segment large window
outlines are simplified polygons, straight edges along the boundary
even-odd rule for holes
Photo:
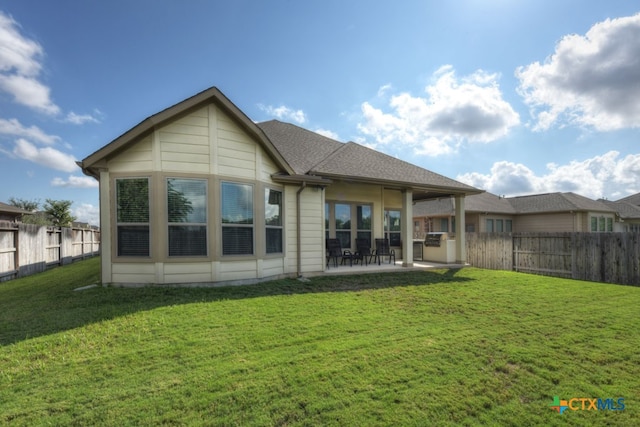
[[[384,226],[385,230],[385,237],[390,241],[390,246],[395,247],[401,247],[401,212],[397,210],[385,210]]]
[[[346,248],[351,248],[351,204],[335,204],[335,220],[336,238],[340,240],[341,247]]]
[[[282,215],[282,193],[283,192],[267,188],[265,191],[265,228],[266,252],[267,254],[283,252],[283,238]]]
[[[117,256],[149,257],[150,253],[150,226],[149,203],[149,178],[127,178],[125,179],[116,179],[116,224]]]
[[[250,255],[254,253],[254,221],[253,198],[253,186],[248,184],[241,184],[237,183],[223,182],[221,190],[222,232],[222,251],[223,255]]]
[[[370,245],[372,241],[371,235],[372,229],[372,210],[370,205],[356,205],[357,229],[357,239],[367,239]]]
[[[207,256],[207,180],[168,178],[167,183],[168,242],[169,256]]]
[[[325,238],[334,237],[340,240],[341,246],[346,249],[354,247],[355,239],[367,239],[371,244],[372,240],[372,209],[371,205],[328,202],[325,205]]]

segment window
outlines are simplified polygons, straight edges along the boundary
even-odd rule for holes
[[[512,220],[508,219],[506,220],[505,221],[505,232],[512,232]]]
[[[254,222],[253,205],[253,186],[248,184],[243,184],[223,182],[221,191],[222,229],[222,251],[223,255],[252,255],[254,252],[254,239],[253,226]]]
[[[389,241],[390,246],[394,246],[397,247],[401,246],[401,212],[396,210],[385,210],[384,226],[385,230],[385,236]]]
[[[282,215],[282,192],[271,189],[265,189],[265,225],[266,229],[265,233],[266,249],[267,254],[283,252],[283,238]]]
[[[501,219],[496,219],[495,223],[496,227],[496,232],[503,232],[504,230],[504,221]]]
[[[340,240],[341,247],[346,248],[351,248],[351,204],[335,204],[334,210],[335,214],[335,220],[336,238]]]
[[[486,232],[494,232],[494,220],[492,219],[486,219]]]
[[[207,184],[206,180],[168,178],[167,183],[167,205],[168,227],[168,250],[169,256],[207,256]]]
[[[440,227],[440,231],[444,232],[448,232],[449,230],[449,223],[448,218],[441,218],[440,221],[441,222]]]
[[[370,243],[372,240],[372,209],[371,205],[364,205],[344,203],[327,202],[325,205],[325,238],[327,239],[333,236],[340,240],[341,246],[346,249],[351,248],[355,238],[362,239],[367,239]]]
[[[116,222],[117,256],[138,256],[148,257],[150,254],[150,240],[149,189],[149,178],[127,178],[125,179],[116,179]]]
[[[606,231],[611,232],[613,231],[613,219],[611,218],[606,218]]]
[[[591,217],[591,232],[597,232],[598,230],[598,222],[597,217]]]
[[[371,237],[372,223],[371,219],[372,215],[371,206],[367,205],[356,205],[357,229],[357,239],[367,239],[370,245],[372,241]]]

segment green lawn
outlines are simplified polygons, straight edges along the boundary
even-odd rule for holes
[[[525,426],[640,425],[640,288],[574,281],[518,273],[473,269],[314,278],[307,282],[284,280],[251,286],[220,288],[95,288],[79,291],[73,289],[98,281],[98,257],[29,277],[0,284],[0,425],[254,425],[363,426],[502,425]],[[624,398],[625,410],[554,412],[550,407],[555,396],[562,398]]]

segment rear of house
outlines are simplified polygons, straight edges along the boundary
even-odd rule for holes
[[[211,88],[150,117],[79,163],[85,173],[99,180],[102,239],[102,282],[118,284],[142,284],[248,282],[269,278],[310,274],[325,271],[325,238],[338,237],[346,249],[354,249],[355,238],[386,238],[397,248],[404,265],[412,265],[412,205],[415,200],[442,196],[456,198],[464,209],[464,196],[480,192],[474,188],[351,142],[342,143],[296,126],[276,121],[255,124],[216,88]],[[464,259],[464,242],[460,246],[459,259]]]

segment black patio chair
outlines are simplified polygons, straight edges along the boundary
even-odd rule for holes
[[[356,251],[353,257],[355,261],[359,261],[367,266],[370,262],[374,254],[371,250],[370,240],[365,238],[356,238]]]
[[[389,260],[390,265],[393,258],[394,265],[396,260],[395,257],[395,250],[391,249],[389,245],[389,241],[386,239],[375,239],[375,243],[376,247],[374,255],[377,261],[378,265],[380,265],[382,257],[387,256]]]
[[[329,263],[333,258],[333,263],[335,267],[338,267],[338,259],[340,259],[340,264],[343,265],[348,258],[351,267],[353,264],[353,253],[349,250],[343,250],[341,246],[340,240],[335,238],[326,239],[326,244],[327,268],[329,267]]]

